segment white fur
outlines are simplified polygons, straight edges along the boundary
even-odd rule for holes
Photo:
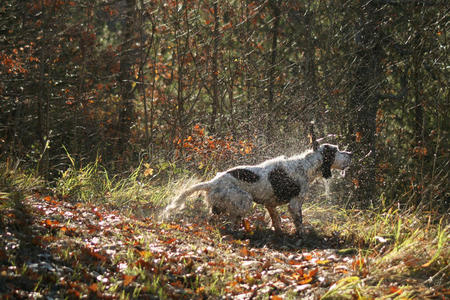
[[[257,165],[239,166],[217,174],[213,179],[193,185],[182,193],[166,210],[167,212],[181,206],[189,195],[198,191],[206,191],[206,200],[210,207],[226,213],[233,219],[237,220],[244,216],[250,209],[253,201],[264,205],[268,210],[272,220],[272,224],[276,231],[281,231],[281,222],[275,207],[285,203],[277,197],[273,185],[273,177],[271,182],[269,174],[274,170],[281,170],[301,190],[298,194],[289,199],[289,210],[294,222],[297,232],[301,235],[302,227],[302,213],[301,209],[304,197],[308,190],[308,186],[316,178],[322,175],[322,166],[325,161],[326,152],[335,154],[334,159],[330,164],[331,168],[343,170],[349,166],[351,161],[351,152],[339,151],[337,146],[323,143],[316,151],[310,150],[298,155],[291,157],[280,156],[263,162]],[[237,179],[228,172],[241,168],[250,171],[258,176],[259,180],[252,182]]]

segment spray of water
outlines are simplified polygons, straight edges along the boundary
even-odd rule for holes
[[[328,202],[329,201],[331,200],[331,196],[330,187],[331,180],[327,179],[323,179],[324,186],[325,190],[325,196]]]
[[[181,197],[184,191],[193,185],[200,182],[200,180],[195,178],[186,178],[178,181],[174,183],[172,188],[175,193],[167,199],[169,200],[168,204],[165,209],[161,212],[160,216],[159,216],[161,220],[167,220],[178,213],[182,211],[185,207],[186,197]]]

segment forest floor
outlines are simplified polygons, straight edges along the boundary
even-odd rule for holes
[[[262,208],[257,208],[244,222],[240,229],[232,231],[223,220],[207,221],[206,213],[195,208],[200,204],[195,200],[182,216],[169,222],[158,221],[150,212],[158,209],[149,205],[134,215],[107,206],[69,201],[50,195],[35,193],[1,207],[0,222],[0,299],[28,298],[35,299],[91,298],[106,299],[136,298],[141,299],[308,299],[356,299],[360,298],[403,299],[413,298],[432,299],[444,299],[450,295],[448,262],[448,229],[440,229],[433,234],[433,250],[422,249],[408,237],[424,241],[426,237],[417,233],[402,239],[385,234],[368,240],[361,239],[361,231],[370,230],[363,227],[348,228],[348,220],[339,220],[339,212],[334,209],[317,206],[305,208],[306,232],[302,240],[291,234],[294,227],[285,212],[282,217],[285,234],[277,235],[270,228],[270,223]],[[360,222],[363,212],[354,210],[352,222]]]

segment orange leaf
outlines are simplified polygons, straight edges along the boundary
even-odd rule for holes
[[[399,288],[395,286],[390,286],[389,289],[390,294],[396,294],[400,295],[403,291]]]
[[[313,280],[312,279],[310,276],[309,278],[305,278],[305,279],[300,281],[299,284],[301,285],[309,283]]]
[[[94,283],[89,286],[89,290],[92,292],[97,292],[98,288],[98,287],[97,283]]]
[[[162,242],[166,244],[171,244],[176,241],[176,238],[172,238],[170,239],[169,239],[165,241]]]
[[[356,142],[361,142],[362,135],[361,132],[356,132],[355,137],[356,135]]]
[[[68,289],[67,292],[69,295],[73,295],[75,298],[79,298],[80,296],[80,292],[72,288],[70,289]]]
[[[318,268],[314,268],[316,269],[313,269],[308,272],[308,277],[312,277],[311,278],[315,276],[315,274],[316,276],[318,272]]]
[[[352,266],[354,270],[361,269],[364,267],[365,267],[365,262],[364,258],[359,258],[361,259],[358,259],[354,261],[353,260]]]
[[[47,219],[43,221],[44,224],[48,226],[53,227],[59,224],[59,221],[55,220],[54,221],[52,220]]]
[[[289,263],[291,265],[300,265],[303,263],[295,260],[289,260],[288,264]]]
[[[153,256],[153,253],[150,251],[144,251],[146,250],[140,251],[139,250],[137,251],[141,257],[145,258]]]
[[[128,275],[124,274],[123,277],[124,283],[123,281],[124,286],[127,286],[133,282],[134,282],[137,277],[137,275]]]
[[[244,219],[243,222],[244,228],[247,233],[252,233],[251,227],[250,223],[248,219]]]
[[[249,256],[249,252],[247,248],[244,246],[245,247],[241,248],[240,253],[241,256]]]

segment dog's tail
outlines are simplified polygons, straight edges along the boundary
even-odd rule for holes
[[[211,186],[211,181],[206,181],[208,182],[201,182],[196,184],[185,190],[178,196],[173,199],[169,205],[165,208],[163,213],[162,216],[163,219],[166,219],[175,212],[178,211],[182,210],[184,208],[187,197],[196,192],[201,191],[208,191],[211,189],[212,185]]]

